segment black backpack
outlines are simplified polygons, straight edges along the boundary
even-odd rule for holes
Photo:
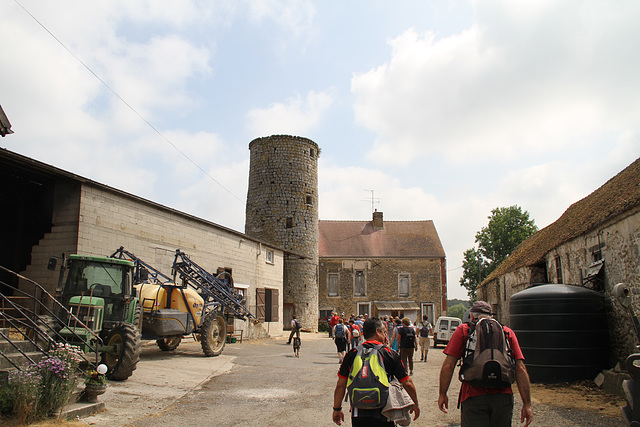
[[[400,343],[400,348],[415,348],[415,331],[412,327],[408,326],[404,326],[398,329],[398,333],[399,333],[401,338]]]
[[[429,329],[432,328],[431,324],[428,322],[424,323],[422,323],[423,326],[421,327],[420,332],[420,337],[428,337],[429,335]]]
[[[496,388],[510,387],[515,380],[515,359],[503,327],[498,321],[492,318],[482,318],[476,322],[469,324],[469,334],[466,342],[459,375],[460,381],[466,381],[471,385],[479,387]]]
[[[295,327],[296,329],[300,329],[301,328],[301,324],[299,320],[298,319],[294,319],[295,323]]]

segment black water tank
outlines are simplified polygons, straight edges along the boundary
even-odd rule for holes
[[[609,340],[604,297],[599,293],[579,286],[558,284],[533,285],[524,291],[514,294],[510,299],[510,325],[516,334],[525,358],[525,363],[532,381],[547,383],[594,379],[601,370],[608,368],[609,363]]]

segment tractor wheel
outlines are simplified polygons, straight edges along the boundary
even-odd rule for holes
[[[115,346],[115,353],[102,353],[102,362],[109,368],[106,375],[109,380],[125,380],[130,377],[136,368],[140,357],[141,349],[141,337],[140,332],[134,324],[124,323],[119,323],[114,326],[109,333],[104,343],[108,346]]]
[[[211,311],[207,314],[201,326],[200,335],[202,349],[206,357],[217,356],[222,352],[225,345],[226,333],[226,323],[221,313]]]
[[[156,340],[156,343],[162,351],[172,351],[176,349],[179,345],[182,339],[182,335],[172,335],[174,336],[169,336]]]
[[[136,305],[133,322],[133,325],[137,327],[141,334],[142,330],[142,324],[143,318],[142,313],[142,309],[139,302]]]

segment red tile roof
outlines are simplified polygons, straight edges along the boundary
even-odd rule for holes
[[[384,229],[378,230],[374,229],[371,221],[337,221],[319,220],[319,257],[348,258],[360,257],[373,258],[391,258],[414,257],[445,258],[445,253],[432,220],[418,221],[384,221]]]

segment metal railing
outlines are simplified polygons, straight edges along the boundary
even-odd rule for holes
[[[7,334],[0,329],[0,337],[9,344],[19,354],[32,364],[36,363],[28,352],[18,346],[16,341],[26,341],[30,342],[35,353],[47,355],[56,348],[59,342],[65,344],[69,341],[59,333],[58,326],[62,327],[73,322],[74,327],[68,328],[74,338],[73,346],[80,344],[86,348],[91,349],[94,356],[90,359],[85,352],[81,357],[90,365],[97,366],[99,354],[97,350],[98,346],[102,345],[102,339],[97,335],[39,284],[32,280],[0,265],[0,270],[10,274],[33,287],[33,291],[29,292],[1,281],[2,285],[13,292],[12,296],[5,295],[0,291],[0,323],[1,327],[10,329],[13,333]],[[17,369],[21,369],[20,364],[15,363],[0,347],[0,356]],[[20,336],[23,339],[16,339],[11,336]],[[82,337],[87,335],[88,340]],[[81,331],[81,334],[75,333]]]

